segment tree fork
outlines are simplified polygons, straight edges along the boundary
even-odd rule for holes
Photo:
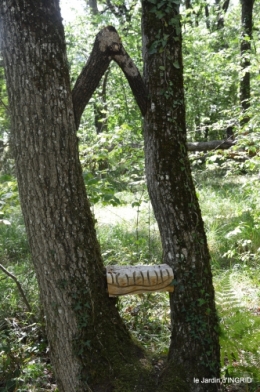
[[[127,79],[142,114],[145,115],[147,108],[147,95],[143,80],[138,69],[124,48],[120,38],[116,30],[113,26],[107,26],[98,33],[95,40],[93,48],[87,63],[78,78],[73,89],[72,94],[73,103],[76,126],[78,129],[81,116],[88,102],[99,83],[103,75],[107,69],[112,59],[119,65]]]
[[[117,379],[124,378],[131,382],[130,390],[151,390],[151,386],[139,385],[139,380],[143,380],[150,371],[139,359],[143,357],[143,353],[131,340],[114,305],[107,295],[102,261],[89,204],[86,195],[79,159],[76,132],[84,108],[112,59],[118,63],[127,78],[145,119],[146,166],[149,191],[161,233],[165,260],[177,273],[177,295],[171,298],[172,320],[172,339],[169,364],[174,363],[165,374],[174,374],[174,366],[189,370],[187,379],[192,386],[192,377],[217,376],[219,359],[213,291],[205,234],[188,164],[185,133],[185,114],[183,97],[181,51],[178,18],[176,23],[176,11],[161,20],[155,19],[149,1],[143,1],[144,50],[146,63],[144,84],[138,71],[126,52],[115,29],[110,26],[102,30],[97,38],[93,55],[79,77],[71,95],[65,47],[64,34],[57,0],[16,0],[5,0],[0,7],[3,51],[11,114],[12,138],[22,208],[46,317],[48,337],[58,385],[60,392],[88,391],[90,386],[93,392],[116,387]],[[148,54],[148,47],[155,41],[158,31],[168,32],[173,55],[166,49],[160,53]],[[174,83],[176,103],[167,94],[170,83]],[[172,391],[172,385],[159,384],[156,391]],[[206,323],[209,328],[205,331],[199,328]],[[200,386],[194,386],[192,391],[201,391]],[[146,89],[150,91],[149,107]],[[215,391],[214,386],[209,386],[208,391]],[[196,287],[189,287],[191,280]],[[190,315],[199,317],[190,320]],[[126,374],[127,366],[132,369]],[[159,69],[162,75],[156,77]],[[208,357],[204,349],[209,349]]]

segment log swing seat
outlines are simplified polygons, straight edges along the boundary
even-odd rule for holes
[[[107,266],[106,271],[106,277],[109,297],[114,297],[131,294],[158,292],[168,291],[169,292],[173,292],[174,288],[173,284],[174,276],[172,268],[165,264],[158,265],[149,266],[145,265],[137,266],[121,266],[115,265]]]

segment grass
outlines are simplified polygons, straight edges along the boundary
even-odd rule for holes
[[[148,204],[144,203],[137,207],[131,207],[131,203],[121,207],[103,207],[95,209],[96,224],[98,236],[101,246],[103,258],[105,264],[154,264],[158,264],[162,262],[162,249],[157,226],[151,208]]]
[[[254,180],[249,176],[236,176],[233,178],[226,178],[203,179],[202,183],[196,178],[197,190],[208,239],[208,244],[212,259],[213,267],[222,268],[230,268],[238,263],[246,263],[250,265],[257,265],[260,259],[260,234],[259,230],[260,224],[260,182],[258,179]]]
[[[255,381],[260,383],[260,291],[259,287],[260,277],[260,181],[248,176],[220,177],[197,172],[194,175],[198,195],[205,224],[212,261],[217,303],[220,318],[221,332],[220,340],[221,346],[222,374],[239,377],[251,375]],[[0,391],[55,391],[55,384],[46,353],[46,341],[41,330],[41,323],[32,323],[14,282],[0,271]],[[124,192],[115,196],[121,199],[123,204],[117,207],[96,205],[94,211],[97,221],[97,230],[105,264],[150,264],[162,262],[162,250],[157,226],[147,199],[146,192],[142,190],[136,194]],[[2,264],[17,276],[33,309],[35,316],[40,320],[37,285],[30,258],[29,250],[19,206],[15,182],[9,177],[0,181],[0,201],[3,199],[1,219],[10,222],[0,224],[0,255]],[[170,332],[170,316],[167,293],[120,297],[118,305],[121,314],[132,333],[149,350],[157,355],[167,355]]]

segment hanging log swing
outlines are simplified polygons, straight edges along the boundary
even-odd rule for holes
[[[109,297],[114,297],[131,294],[147,293],[168,291],[169,292],[173,292],[174,288],[173,284],[174,276],[172,268],[165,264],[160,265],[144,266],[145,265],[137,266],[122,266],[114,265],[106,267],[106,274],[108,290]]]

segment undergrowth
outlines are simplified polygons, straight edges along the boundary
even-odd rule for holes
[[[216,301],[220,319],[221,334],[220,334],[222,377],[249,377],[256,382],[260,382],[260,350],[259,346],[260,338],[260,324],[259,289],[254,288],[255,294],[259,296],[256,301],[251,293],[247,293],[248,288],[240,273],[230,271],[226,271],[216,279],[215,287],[216,291]],[[251,303],[246,301],[248,301],[247,294],[251,299]]]
[[[196,172],[195,180],[206,229],[211,256],[221,330],[220,342],[221,346],[221,364],[223,376],[252,377],[255,383],[260,383],[260,343],[260,292],[259,288],[260,276],[259,262],[260,254],[260,237],[259,233],[260,215],[260,184],[257,179],[244,176],[227,177],[219,176],[209,178],[202,173]],[[15,181],[10,177],[0,179],[1,222],[0,227],[0,250],[1,264],[18,278],[32,308],[32,315],[28,312],[13,280],[0,270],[0,392],[25,391],[55,391],[55,383],[48,355],[48,351],[39,304],[37,284],[30,257],[23,221],[21,215]],[[149,205],[146,192],[140,188],[138,192],[115,194],[122,204],[117,207],[95,205],[94,212],[97,219],[97,230],[105,264],[153,264],[162,262],[162,250],[157,226]],[[167,292],[154,294],[129,296],[120,298],[117,305],[121,314],[132,333],[148,350],[156,355],[167,356],[170,334],[170,314]],[[37,320],[32,321],[32,316]]]

